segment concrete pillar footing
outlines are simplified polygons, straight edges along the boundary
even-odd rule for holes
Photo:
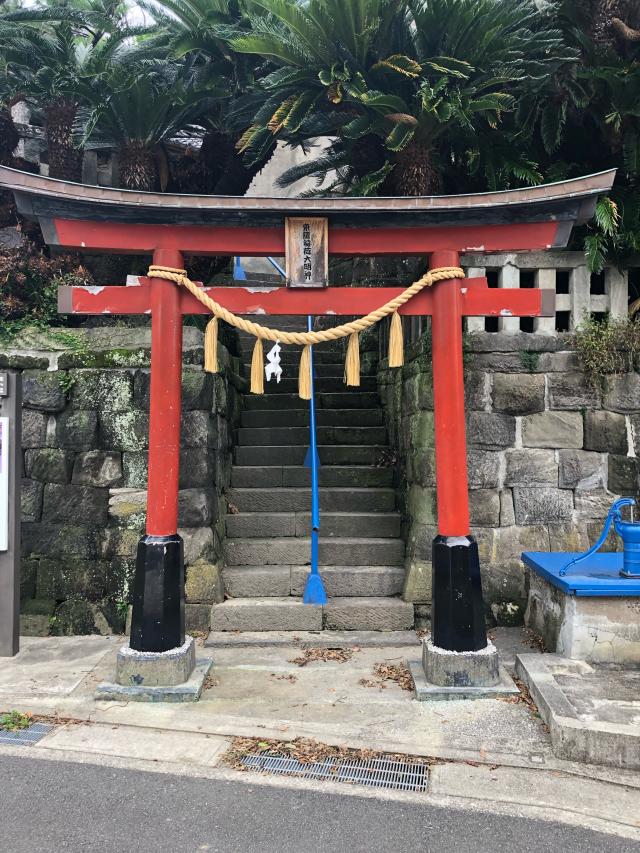
[[[456,699],[487,698],[502,696],[517,695],[519,691],[513,680],[499,663],[498,651],[489,640],[485,648],[475,651],[456,652],[435,646],[429,638],[424,638],[422,646],[422,661],[409,661],[409,667],[414,681],[415,695],[419,701]]]
[[[205,679],[212,665],[212,660],[196,660],[196,649],[193,637],[187,636],[182,646],[162,652],[141,652],[131,648],[128,644],[121,647],[117,653],[115,681],[100,684],[96,691],[96,699],[125,699],[137,701],[170,702],[197,701],[200,696]]]

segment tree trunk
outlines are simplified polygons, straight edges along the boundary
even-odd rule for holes
[[[121,186],[127,189],[143,191],[156,191],[158,184],[158,176],[157,161],[154,153],[144,142],[132,141],[120,147],[118,153]]]
[[[19,135],[13,121],[10,108],[4,107],[0,109],[0,165],[8,166],[12,166],[14,160],[13,153],[20,140]]]
[[[204,136],[199,150],[190,150],[176,162],[172,169],[172,178],[171,189],[175,192],[197,194],[213,194],[217,183],[223,174],[225,162],[233,152],[233,140],[229,135],[216,130],[210,130]]]
[[[230,140],[232,144],[227,150],[222,173],[214,188],[214,193],[222,195],[241,196],[245,195],[254,177],[269,161],[275,150],[275,142],[270,156],[262,163],[247,166],[243,159],[243,155],[237,152],[235,145],[237,140],[235,138]]]
[[[594,40],[603,47],[615,50],[620,40],[624,43],[625,39],[619,27],[615,22],[617,20],[624,25],[631,26],[634,20],[634,3],[627,0],[592,0],[591,9],[591,33]]]
[[[77,112],[77,103],[70,99],[61,97],[45,106],[46,132],[48,146],[49,176],[67,181],[82,182],[82,163],[83,155],[82,151],[74,146],[73,135],[73,128]]]
[[[394,193],[399,196],[420,196],[437,194],[441,187],[441,181],[439,173],[434,164],[432,150],[427,146],[414,140],[396,155],[396,165],[391,175]]]
[[[359,179],[382,168],[387,158],[387,152],[384,146],[383,140],[378,136],[372,133],[365,135],[354,142],[349,157],[350,164]]]

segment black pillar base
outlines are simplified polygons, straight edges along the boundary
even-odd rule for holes
[[[138,545],[133,594],[133,605],[130,646],[134,650],[146,652],[162,652],[182,646],[185,640],[185,600],[184,596],[185,576],[183,550],[183,540],[175,534],[170,536],[143,536]]]
[[[486,647],[487,640],[478,551],[477,544],[472,536],[460,537],[439,536],[434,539],[432,559],[432,643],[438,647],[457,652],[476,651]]]

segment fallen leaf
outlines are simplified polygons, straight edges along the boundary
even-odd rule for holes
[[[353,657],[354,649],[338,648],[308,648],[303,650],[300,656],[288,661],[302,667],[313,661],[317,661],[343,663],[348,661]]]

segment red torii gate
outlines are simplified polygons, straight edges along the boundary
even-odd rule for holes
[[[285,217],[324,216],[329,219],[328,252],[334,255],[430,255],[430,268],[458,266],[460,252],[532,250],[566,246],[572,227],[591,218],[598,195],[611,189],[615,171],[528,189],[473,195],[425,198],[261,199],[143,193],[71,184],[0,167],[0,185],[13,191],[20,214],[38,219],[48,245],[86,251],[151,254],[155,265],[182,269],[184,254],[266,256],[285,254]],[[438,517],[438,536],[434,539],[432,637],[436,646],[456,651],[478,650],[487,646],[477,546],[470,534],[462,350],[462,317],[467,316],[554,316],[555,294],[534,289],[490,290],[484,277],[440,282],[418,294],[398,311],[402,315],[431,315]],[[167,280],[142,277],[136,285],[60,288],[59,311],[77,314],[152,314],[148,498],[146,535],[139,544],[134,592],[131,649],[158,652],[182,646],[184,639],[184,567],[177,525],[183,315],[208,313],[191,294]],[[331,287],[310,291],[215,286],[205,290],[215,300],[236,314],[364,315],[401,292],[402,288]]]

